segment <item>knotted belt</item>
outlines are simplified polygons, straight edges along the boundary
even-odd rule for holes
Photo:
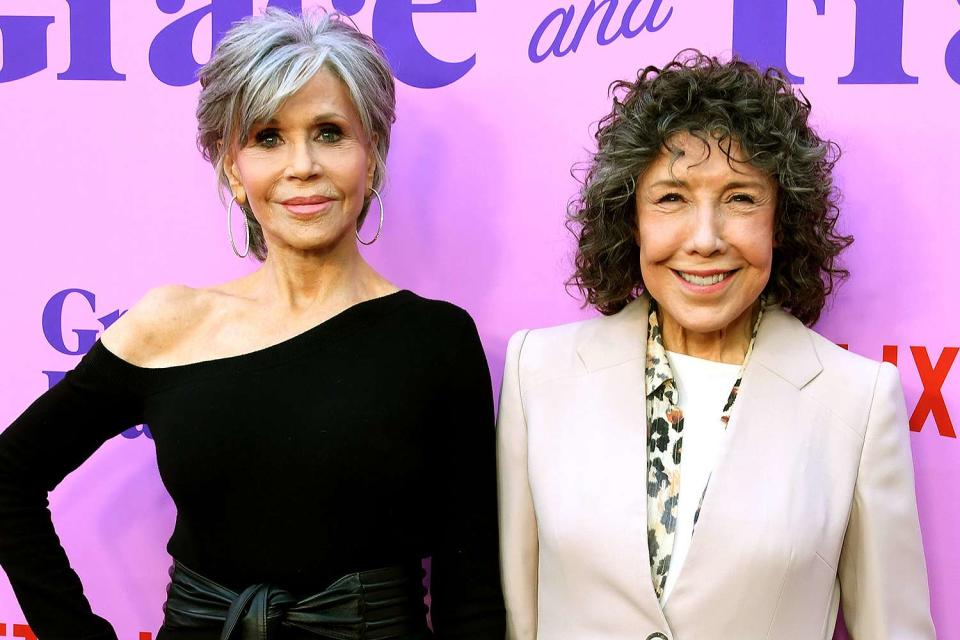
[[[420,570],[397,566],[350,574],[340,578],[324,591],[299,600],[283,589],[267,584],[253,585],[237,593],[175,562],[171,572],[171,582],[165,607],[164,628],[174,630],[222,629],[219,640],[274,640],[298,631],[307,633],[314,637],[335,640],[425,640],[431,637],[426,627]]]

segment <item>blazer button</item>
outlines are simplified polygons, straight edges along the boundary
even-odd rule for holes
[[[647,636],[646,640],[670,640],[667,636],[660,632],[654,632]]]

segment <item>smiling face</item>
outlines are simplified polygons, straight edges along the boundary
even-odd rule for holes
[[[365,134],[360,117],[343,82],[325,67],[286,101],[272,119],[253,126],[247,139],[228,154],[224,163],[233,194],[241,204],[248,204],[262,228],[268,250],[287,249],[298,251],[329,251],[355,243],[356,222],[372,185],[376,162],[371,140]]]
[[[777,189],[775,181],[747,162],[737,161],[743,153],[734,143],[731,162],[712,137],[708,148],[704,142],[687,132],[671,137],[668,146],[681,154],[677,157],[664,151],[641,177],[636,191],[637,240],[645,289],[659,304],[665,323],[674,322],[685,332],[695,334],[725,332],[749,322],[752,309],[770,278],[773,248]]]

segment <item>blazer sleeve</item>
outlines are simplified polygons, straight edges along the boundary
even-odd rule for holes
[[[501,571],[507,616],[507,640],[534,640],[537,633],[537,596],[539,548],[537,526],[528,476],[527,431],[521,393],[520,366],[521,351],[528,332],[523,330],[513,336],[509,342],[501,391],[497,429],[498,482],[501,560]]]
[[[935,640],[936,635],[930,612],[927,577],[916,503],[906,407],[897,368],[884,362],[880,367],[867,424],[850,517],[840,557],[839,573],[843,614],[853,640]]]

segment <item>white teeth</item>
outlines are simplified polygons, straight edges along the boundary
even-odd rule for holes
[[[681,278],[690,283],[699,286],[707,286],[719,283],[731,274],[730,272],[721,273],[709,276],[701,276],[677,271]]]

